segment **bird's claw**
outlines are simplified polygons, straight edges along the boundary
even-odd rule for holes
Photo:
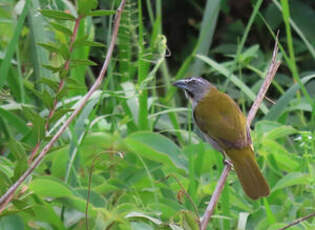
[[[233,165],[231,161],[226,159],[223,161],[225,165],[229,165],[232,169],[233,167]]]

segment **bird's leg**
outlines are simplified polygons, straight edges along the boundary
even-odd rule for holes
[[[232,164],[231,160],[227,159],[225,159],[223,163],[226,165],[230,165],[231,167],[232,168],[233,168],[233,164]]]
[[[226,165],[230,165],[233,170],[233,165],[231,161],[232,160],[227,159],[226,156],[225,152],[224,151],[222,152],[223,158],[223,164]]]

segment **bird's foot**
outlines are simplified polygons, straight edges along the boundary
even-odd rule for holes
[[[229,165],[233,170],[233,165],[231,161],[232,160],[224,159],[223,163],[225,164],[223,165]]]

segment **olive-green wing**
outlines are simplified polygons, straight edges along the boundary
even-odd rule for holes
[[[248,145],[248,140],[246,128],[246,119],[234,101],[226,94],[222,93],[215,89],[211,89],[211,91],[199,102],[194,111],[194,117],[197,124],[201,131],[213,139],[218,143],[220,147],[224,149],[235,148],[241,148]]]

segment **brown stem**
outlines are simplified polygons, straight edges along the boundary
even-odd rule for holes
[[[277,34],[276,41],[274,47],[273,53],[272,60],[270,65],[265,79],[261,87],[253,104],[248,114],[247,119],[247,126],[250,127],[250,125],[255,117],[256,114],[260,106],[273,79],[280,65],[280,61],[277,61],[278,45],[278,32]]]
[[[46,132],[48,129],[49,125],[49,121],[53,116],[56,110],[57,102],[58,104],[58,99],[57,97],[58,95],[62,90],[64,86],[64,79],[61,79],[59,83],[58,89],[56,93],[56,96],[53,103],[53,107],[50,111],[48,116],[47,119],[45,126]],[[73,45],[75,40],[77,36],[79,25],[82,18],[80,15],[78,18],[76,18],[74,27],[70,42],[69,48],[69,52],[71,53],[73,49]],[[70,62],[71,58],[69,56],[69,59],[65,61],[64,67],[66,71],[67,73],[68,71],[70,66]]]
[[[277,230],[284,230],[288,228],[298,224],[303,221],[305,221],[305,220],[315,216],[315,212],[313,213],[312,213],[306,216],[299,218],[293,222],[287,225],[286,226],[279,229]]]
[[[120,23],[121,14],[123,9],[125,5],[126,0],[122,0],[118,9],[116,13],[114,25],[111,42],[107,51],[106,57],[100,73],[98,77],[86,95],[85,95],[80,104],[73,112],[71,115],[60,128],[57,132],[42,150],[38,156],[32,164],[18,180],[7,190],[5,194],[1,196],[0,201],[0,210],[3,210],[5,205],[12,199],[12,195],[23,182],[34,170],[40,163],[50,149],[57,140],[67,128],[74,118],[76,117],[92,95],[100,85],[103,79],[110,61],[112,54],[117,38],[118,31]]]
[[[37,153],[38,150],[40,146],[40,140],[35,146],[33,150],[30,155],[30,156],[28,160],[28,164],[32,164],[30,163],[34,160],[33,159]]]
[[[272,60],[270,65],[265,79],[262,85],[252,106],[248,114],[247,121],[247,125],[249,128],[258,110],[273,79],[280,64],[280,63],[281,62],[277,61],[278,45],[278,33],[277,36],[274,48]],[[207,207],[204,215],[201,221],[201,225],[200,228],[201,230],[205,230],[210,219],[214,211],[215,207],[223,188],[228,175],[231,169],[231,165],[229,164],[225,164],[225,166],[220,178],[216,186],[215,190]]]
[[[231,164],[225,164],[224,170],[223,171],[218,182],[214,192],[209,203],[207,207],[204,215],[202,218],[200,228],[202,230],[206,230],[207,226],[208,223],[214,211],[214,209],[221,193],[224,187],[225,182],[229,173],[231,169]]]
[[[51,118],[52,118],[56,110],[58,101],[57,96],[62,90],[64,86],[64,79],[61,79],[59,83],[59,84],[58,88],[56,92],[56,96],[54,100],[52,109],[49,112],[45,125],[45,130],[47,133],[49,126],[49,122]],[[73,31],[70,42],[69,49],[70,53],[72,52],[73,48],[73,44],[77,36],[77,35],[79,24],[82,18],[80,15],[75,21],[75,23]],[[30,165],[33,160],[34,156],[35,157],[38,150],[40,146],[42,140],[39,140],[29,157],[28,162]],[[69,70],[70,62],[70,57],[65,63],[64,67],[67,72]]]

